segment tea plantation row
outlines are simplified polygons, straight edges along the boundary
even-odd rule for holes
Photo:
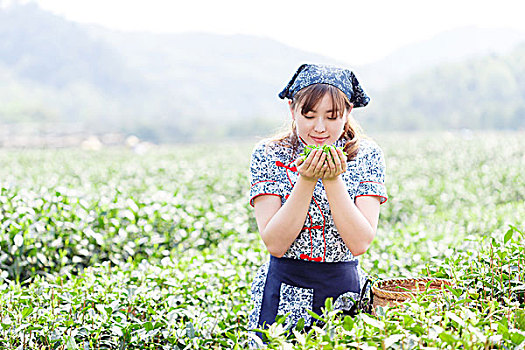
[[[253,144],[223,144],[182,147],[158,147],[141,156],[125,149],[109,149],[98,153],[78,150],[0,150],[0,160],[0,269],[0,347],[10,349],[141,349],[246,348],[251,338],[246,328],[249,306],[249,286],[257,268],[268,258],[258,235],[252,211],[247,202],[249,157]],[[453,278],[459,286],[446,297],[438,299],[422,298],[395,310],[380,310],[379,316],[362,315],[350,320],[327,310],[324,327],[312,329],[309,335],[299,329],[288,335],[278,323],[270,329],[268,347],[289,349],[372,348],[511,348],[525,345],[525,293],[523,215],[525,211],[525,138],[523,133],[495,134],[463,136],[454,134],[380,135],[376,138],[386,154],[389,201],[381,207],[380,227],[374,243],[361,260],[362,266],[376,278],[424,275]]]

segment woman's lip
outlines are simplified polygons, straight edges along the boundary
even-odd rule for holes
[[[323,142],[329,138],[327,137],[319,138],[321,137],[315,137],[311,136],[311,137],[314,141],[319,143]]]

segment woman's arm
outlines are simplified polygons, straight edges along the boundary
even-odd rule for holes
[[[313,151],[304,162],[298,161],[298,171],[300,175],[289,196],[285,203],[281,207],[281,198],[269,195],[262,195],[255,198],[254,203],[255,215],[261,237],[267,248],[269,253],[277,257],[282,257],[302,230],[318,178],[322,177],[326,168],[323,166],[326,155],[321,151]]]
[[[346,162],[346,158],[341,150],[331,149],[332,157],[328,157],[328,168],[323,179],[323,183],[329,204],[331,213],[336,227],[343,240],[353,255],[357,256],[366,252],[376,233],[379,215],[380,197],[372,196],[364,196],[356,198],[354,203],[351,199],[341,174],[345,172],[347,167]]]
[[[379,215],[380,198],[375,196],[365,196],[356,198],[355,203],[350,199],[344,180],[339,176],[333,180],[323,180],[323,182],[333,219],[336,227],[343,240],[353,255],[357,256],[366,252],[376,233]]]

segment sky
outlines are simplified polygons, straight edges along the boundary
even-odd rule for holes
[[[320,1],[302,0],[262,0],[258,1],[242,0],[97,0],[23,0],[36,2],[43,8],[71,20],[84,23],[95,23],[113,29],[127,31],[148,31],[158,33],[207,32],[221,34],[245,34],[271,38],[296,48],[320,54],[353,64],[363,64],[376,61],[400,47],[432,38],[439,33],[460,27],[475,26],[482,28],[513,28],[525,33],[525,22],[522,17],[525,12],[525,1],[521,0],[441,0],[437,1],[409,0],[324,0]]]

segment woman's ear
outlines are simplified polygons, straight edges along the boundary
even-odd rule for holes
[[[353,108],[353,104],[351,102],[350,104],[347,110],[346,109],[345,118],[348,118]]]
[[[292,106],[292,101],[290,100],[288,101],[290,110],[291,111],[292,119],[295,120],[294,110]]]

